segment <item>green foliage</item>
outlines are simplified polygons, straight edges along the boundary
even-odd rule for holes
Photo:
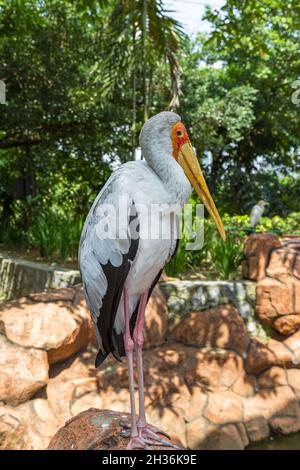
[[[219,237],[215,237],[212,243],[210,252],[211,256],[211,260],[213,265],[217,271],[220,279],[225,279],[230,280],[234,279],[237,275],[240,264],[243,258],[243,244],[230,233],[227,236],[226,241],[224,241]]]
[[[249,234],[249,231],[243,229],[249,229],[249,215],[240,215],[231,216],[225,213],[222,217],[227,235],[226,242],[221,239],[212,221],[206,218],[204,222],[204,241],[201,249],[194,251],[188,251],[186,246],[189,241],[184,236],[183,231],[176,256],[166,265],[166,274],[171,277],[184,277],[187,273],[191,274],[200,275],[206,278],[235,279],[238,275],[241,262],[243,258],[243,245],[246,238]],[[262,217],[257,226],[253,231],[262,232],[266,231],[281,234],[296,234],[300,235],[300,212],[294,212],[283,218],[276,216],[272,218]]]
[[[6,82],[8,107],[0,104],[0,240],[7,245],[39,250],[44,258],[65,260],[76,257],[78,239],[82,223],[95,196],[109,176],[113,167],[129,160],[137,146],[137,135],[147,114],[153,114],[169,107],[177,108],[189,130],[210,187],[230,234],[225,244],[219,239],[211,222],[206,220],[204,244],[201,250],[186,251],[186,237],[181,238],[177,255],[166,267],[170,276],[202,270],[208,276],[235,277],[239,261],[240,246],[249,222],[246,214],[259,199],[266,199],[271,205],[256,230],[278,230],[282,232],[299,233],[300,168],[299,139],[300,118],[299,107],[292,103],[292,84],[300,75],[300,9],[298,0],[243,1],[227,0],[221,9],[206,9],[206,18],[210,23],[211,31],[192,40],[184,35],[180,24],[171,17],[161,0],[55,0],[35,1],[2,0],[0,4],[0,79]],[[25,181],[31,182],[22,197],[17,195],[16,187]]]

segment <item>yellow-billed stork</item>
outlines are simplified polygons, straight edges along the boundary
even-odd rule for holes
[[[142,154],[145,160],[125,163],[114,171],[97,197],[87,217],[81,236],[79,252],[79,261],[86,301],[91,313],[99,345],[99,350],[95,363],[97,368],[111,352],[117,360],[127,355],[131,411],[131,434],[127,449],[141,448],[148,449],[153,445],[160,445],[167,442],[158,436],[159,430],[147,424],[145,415],[142,353],[144,313],[150,295],[166,263],[174,254],[179,239],[178,225],[170,223],[172,216],[176,219],[178,212],[188,200],[192,191],[192,185],[212,217],[222,238],[226,239],[223,225],[204,178],[187,132],[178,115],[172,112],[160,112],[145,123],[140,134],[140,143]],[[136,354],[138,378],[139,402],[139,416],[137,421],[134,396],[133,350]],[[159,236],[151,229],[160,225]]]

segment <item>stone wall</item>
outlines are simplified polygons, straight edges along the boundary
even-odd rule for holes
[[[50,266],[46,264],[21,259],[0,252],[0,298],[7,300],[19,298],[33,292],[40,292],[46,289],[52,289],[68,287],[80,282],[80,275],[79,271]]]
[[[238,310],[233,305],[224,305],[207,310],[186,312],[183,318],[168,324],[168,311],[161,292],[156,288],[147,307],[145,332],[146,348],[144,355],[146,398],[146,410],[149,422],[180,440],[182,446],[194,449],[243,449],[250,443],[266,438],[272,432],[287,434],[300,430],[300,331],[282,341],[272,340],[265,342],[249,336]],[[51,438],[66,421],[91,408],[123,413],[129,411],[128,375],[126,361],[120,363],[109,357],[100,369],[95,369],[94,362],[97,351],[92,336],[89,318],[80,286],[72,288],[30,295],[24,298],[1,304],[0,312],[0,448],[46,449]],[[95,439],[99,436],[95,428]]]
[[[231,304],[237,308],[245,322],[247,329],[249,333],[259,335],[263,333],[261,326],[257,321],[255,317],[256,293],[256,283],[249,280],[235,281],[195,281],[197,280],[187,281],[175,280],[161,283],[160,286],[164,293],[167,299],[170,320],[176,324],[181,319],[187,314],[192,311],[196,311],[200,312],[215,307],[222,305]]]

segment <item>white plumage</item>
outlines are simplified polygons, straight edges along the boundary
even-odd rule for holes
[[[258,224],[259,220],[262,216],[264,214],[265,208],[268,204],[268,202],[261,200],[256,204],[255,204],[251,210],[250,217],[250,225],[251,227],[255,227]]]
[[[147,302],[165,264],[175,252],[179,236],[178,214],[186,203],[192,191],[191,183],[209,211],[223,239],[226,239],[223,225],[207,186],[195,153],[191,145],[188,134],[178,115],[171,112],[164,112],[155,116],[145,123],[140,135],[140,146],[145,160],[126,163],[114,172],[98,195],[86,219],[82,233],[79,250],[79,261],[86,300],[92,316],[100,348],[96,360],[96,366],[100,365],[111,352],[118,360],[126,354],[128,362],[129,382],[131,409],[131,437],[127,449],[140,448],[149,449],[149,444],[170,445],[158,436],[153,427],[148,426],[145,415],[142,354],[143,337],[142,332]],[[139,419],[137,423],[134,398],[133,349],[137,357],[139,400]]]
[[[99,226],[106,224],[103,206],[108,205],[113,205],[117,211],[120,198],[126,197],[129,205],[133,200],[137,209],[140,226],[140,233],[138,250],[127,277],[126,284],[128,291],[130,316],[134,312],[141,294],[149,289],[154,280],[174,251],[179,233],[168,231],[170,224],[170,211],[168,207],[180,210],[191,194],[192,188],[182,169],[174,159],[170,157],[172,150],[170,142],[170,131],[172,124],[180,120],[178,114],[166,112],[156,116],[147,122],[140,137],[140,143],[143,155],[149,161],[136,161],[126,163],[114,172],[98,195],[86,219],[81,238],[79,253],[79,262],[88,305],[91,311],[93,320],[96,326],[102,304],[102,300],[109,287],[103,271],[103,267],[109,260],[116,268],[122,265],[122,256],[128,252],[130,244],[128,237],[124,239],[118,238],[102,238]],[[154,225],[157,221],[155,210],[155,205],[158,212],[161,207],[166,207],[164,215],[161,219],[163,233],[169,237],[163,239],[152,239],[148,233],[148,229],[155,229]],[[122,298],[116,315],[114,327],[117,333],[124,331],[124,308]],[[128,217],[123,219],[122,234],[128,234]],[[145,212],[145,208],[152,209],[152,218]],[[101,348],[102,341],[96,328],[99,344]],[[140,207],[144,209],[139,212]]]

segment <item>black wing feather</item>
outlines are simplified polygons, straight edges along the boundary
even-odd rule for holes
[[[102,304],[96,326],[98,329],[102,342],[103,350],[99,350],[94,365],[98,368],[108,355],[112,353],[116,359],[120,360],[124,353],[123,337],[119,338],[114,329],[114,324],[116,315],[126,280],[132,263],[135,258],[138,248],[139,242],[139,238],[130,237],[131,242],[128,253],[124,254],[121,266],[115,267],[109,262],[105,265],[101,265],[107,280],[108,286],[107,291],[102,300]],[[133,202],[131,209],[131,214],[129,218],[129,231],[132,223],[138,216]],[[139,231],[139,225],[137,225],[136,230]]]

